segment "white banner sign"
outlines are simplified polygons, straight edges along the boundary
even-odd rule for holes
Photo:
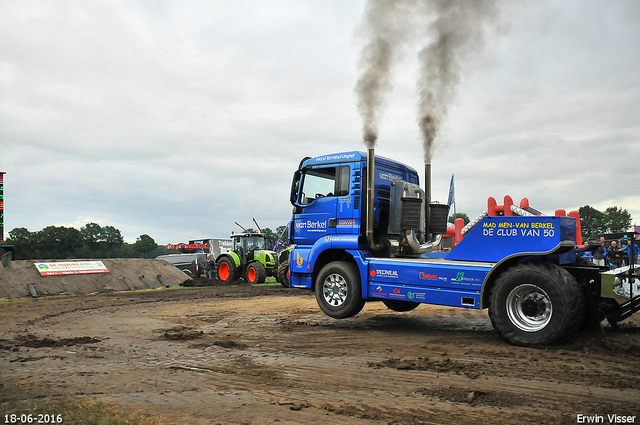
[[[102,273],[108,273],[109,271],[102,261],[73,261],[71,262],[38,263],[34,263],[34,264],[42,276],[53,275],[68,275],[79,274]]]

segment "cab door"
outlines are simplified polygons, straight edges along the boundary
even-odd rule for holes
[[[333,166],[314,167],[300,171],[298,187],[294,188],[297,192],[296,196],[292,196],[294,200],[293,228],[293,244],[312,245],[319,239],[328,235],[335,234],[338,221],[338,201],[340,196],[348,195],[348,185],[349,167],[341,165],[331,165]],[[346,174],[346,183],[343,178]],[[346,193],[344,188],[346,184]]]

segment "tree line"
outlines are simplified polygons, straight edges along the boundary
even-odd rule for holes
[[[127,258],[136,257],[151,258],[168,252],[163,246],[159,246],[152,237],[146,234],[140,235],[134,244],[125,242],[119,230],[112,226],[102,226],[91,222],[78,229],[72,227],[58,226],[47,226],[41,230],[32,232],[23,227],[15,228],[8,233],[8,237],[3,244],[15,246],[15,259],[58,259],[81,258]]]
[[[140,235],[134,244],[125,242],[119,230],[112,226],[104,226],[91,222],[79,229],[62,226],[48,226],[39,231],[32,232],[22,227],[11,230],[4,244],[15,246],[16,259],[57,259],[80,258],[153,258],[159,255],[176,252],[175,250],[167,250],[164,246],[158,245],[152,237],[146,234]],[[614,206],[601,211],[587,205],[579,208],[583,241],[591,235],[626,232],[631,228],[631,216],[627,210]],[[269,248],[273,247],[281,236],[285,243],[289,240],[286,226],[279,226],[275,232],[268,228],[261,229],[265,234],[266,244]],[[449,217],[449,222],[454,223],[456,218],[463,218],[466,225],[470,221],[466,213],[460,212]],[[247,228],[248,232],[255,232],[254,228]]]

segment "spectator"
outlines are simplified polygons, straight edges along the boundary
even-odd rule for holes
[[[627,256],[627,258],[631,259],[632,257],[634,265],[635,264],[637,264],[637,258],[639,250],[638,246],[635,244],[632,245],[631,240],[626,235],[623,239],[627,244],[625,247],[620,250],[620,252],[624,252]]]
[[[215,265],[215,259],[211,257],[211,254],[207,254],[206,256],[205,271],[205,278],[210,279],[214,279]]]
[[[611,264],[613,265],[613,268],[618,268],[622,266],[622,259],[623,253],[622,255],[619,248],[617,245],[617,241],[613,240],[611,244],[607,250],[607,255]]]
[[[601,244],[598,248],[597,248],[592,251],[593,255],[593,261],[595,265],[601,266],[605,266],[605,264],[606,250],[604,245],[605,239],[606,238],[602,237],[600,238]]]

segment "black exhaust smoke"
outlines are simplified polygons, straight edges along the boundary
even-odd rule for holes
[[[392,71],[394,66],[402,57],[410,45],[425,39],[429,41],[418,54],[420,65],[416,87],[419,98],[417,108],[417,122],[422,135],[424,162],[431,163],[433,145],[441,123],[446,119],[449,105],[455,97],[456,88],[460,80],[461,62],[482,47],[486,26],[495,22],[498,15],[497,0],[369,0],[366,6],[365,17],[357,32],[365,39],[358,62],[360,74],[354,90],[356,94],[358,110],[362,118],[363,140],[368,149],[375,147],[378,137],[378,123],[385,105],[385,98],[392,89]]]

